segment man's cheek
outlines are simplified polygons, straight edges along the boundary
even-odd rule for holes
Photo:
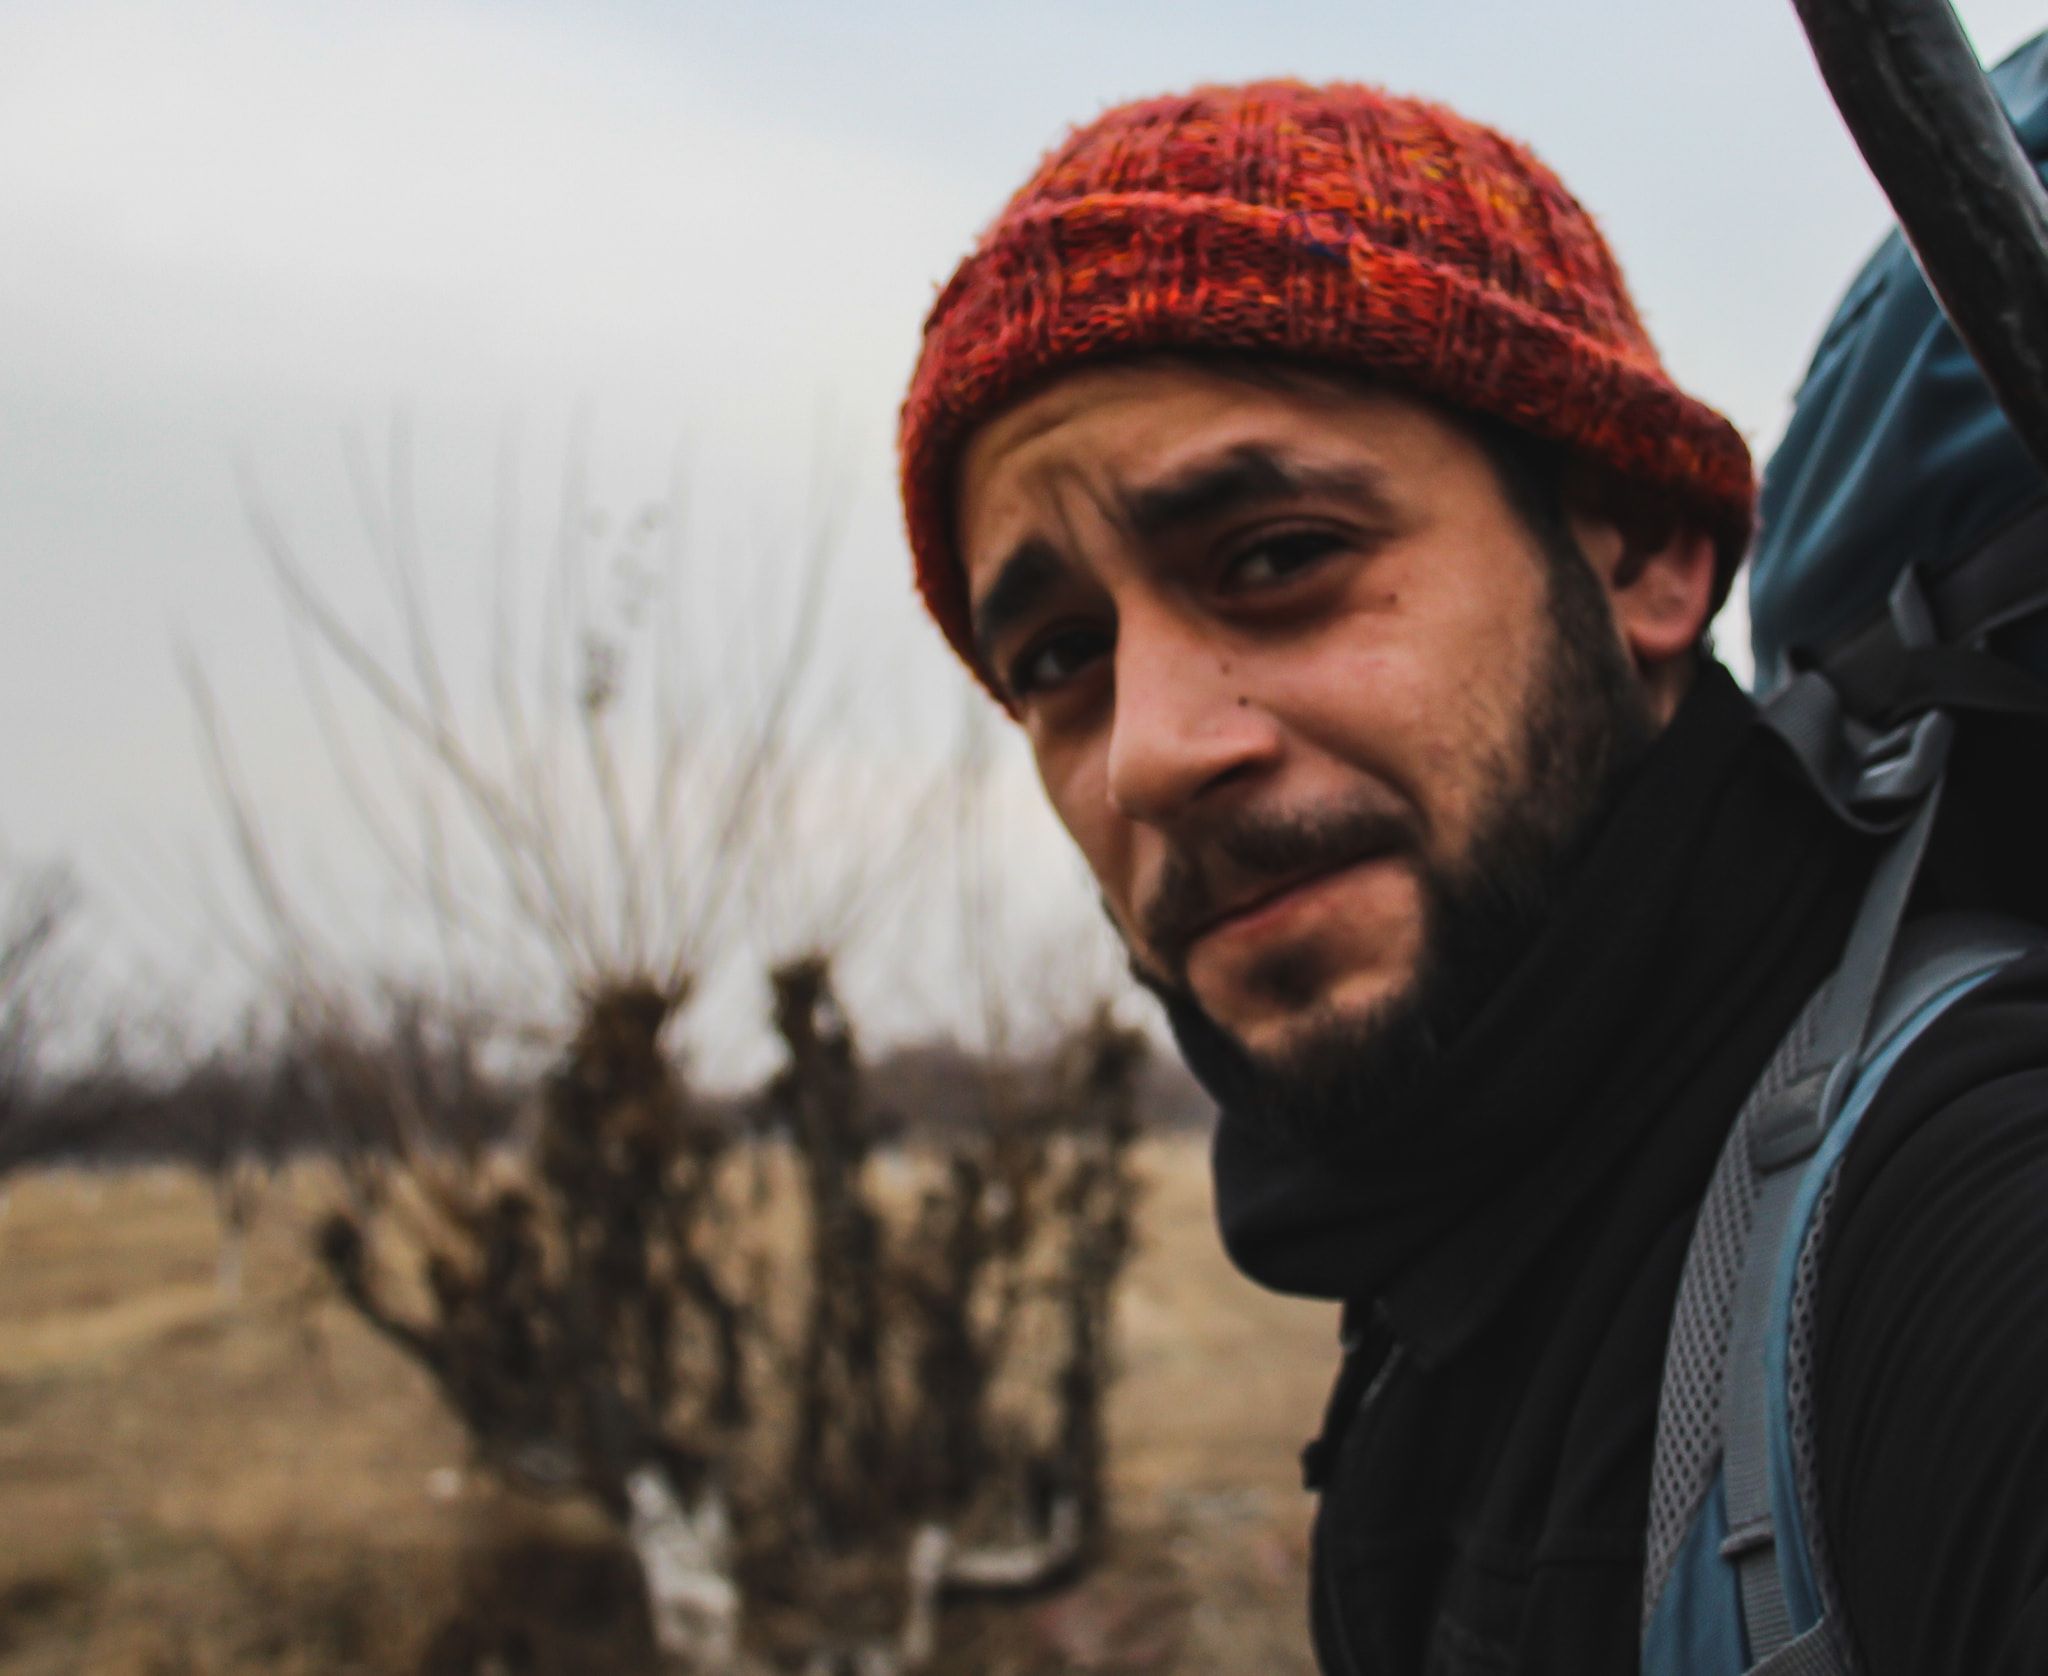
[[[1106,911],[1122,936],[1134,921],[1137,887],[1139,835],[1133,823],[1118,815],[1110,804],[1099,762],[1092,757],[1075,760],[1066,755],[1050,758],[1041,753],[1036,759],[1041,781],[1053,812],[1091,872]]]

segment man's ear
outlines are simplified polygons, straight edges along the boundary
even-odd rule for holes
[[[1565,511],[1579,545],[1608,595],[1616,628],[1661,717],[1667,720],[1691,680],[1695,652],[1712,611],[1718,557],[1712,536],[1652,491],[1576,464],[1566,470]]]

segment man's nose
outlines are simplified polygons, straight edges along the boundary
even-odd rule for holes
[[[1230,654],[1192,626],[1178,624],[1167,613],[1154,617],[1127,613],[1119,626],[1114,665],[1114,705],[1107,771],[1107,792],[1116,811],[1127,819],[1163,825],[1188,812],[1208,794],[1255,775],[1278,758],[1279,732],[1267,712],[1252,700]]]

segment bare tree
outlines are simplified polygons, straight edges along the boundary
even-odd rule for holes
[[[26,870],[9,879],[0,893],[0,1133],[17,1123],[40,1084],[56,989],[60,981],[58,955],[61,941],[78,908],[78,891],[69,874],[59,867]]]
[[[431,929],[447,975],[433,996],[408,988],[418,1052],[368,1022],[365,984],[281,865],[201,666],[186,664],[202,737],[263,929],[248,945],[283,997],[302,1093],[343,1134],[349,1198],[322,1225],[318,1251],[346,1300],[429,1373],[486,1462],[523,1488],[587,1496],[612,1516],[640,1559],[659,1645],[687,1670],[738,1671],[758,1656],[869,1675],[929,1664],[948,1594],[1038,1588],[1088,1562],[1104,1520],[1103,1403],[1113,1289],[1128,1251],[1138,1040],[1101,1014],[1037,1077],[996,1064],[939,1155],[903,1160],[914,1186],[890,1193],[876,1168],[900,1126],[878,1107],[826,953],[781,960],[768,984],[783,1064],[750,1102],[711,1102],[685,1077],[671,1036],[707,974],[759,947],[744,932],[793,897],[808,901],[812,947],[842,948],[905,866],[946,796],[943,780],[896,805],[896,835],[834,856],[783,842],[833,712],[812,703],[829,542],[814,542],[787,627],[762,667],[688,682],[677,505],[652,506],[615,526],[595,517],[571,471],[536,646],[521,641],[508,535],[499,546],[483,702],[461,705],[431,619],[402,438],[381,481],[357,458],[356,488],[397,626],[395,655],[344,619],[259,502],[251,505],[336,777],[370,844]],[[491,1041],[547,1039],[494,1006],[488,958],[535,957],[571,1014],[534,1083],[522,1150],[465,1145],[455,1124]],[[342,713],[349,692],[389,729],[382,756],[362,752]],[[592,565],[626,584],[608,608],[592,599]],[[707,693],[749,693],[739,710],[706,709]]]

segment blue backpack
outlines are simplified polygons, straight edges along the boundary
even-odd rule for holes
[[[1840,1160],[1889,1070],[1936,1017],[2021,953],[2047,946],[2048,775],[2039,774],[2048,676],[2048,488],[1894,233],[1853,283],[1822,340],[1765,479],[1749,599],[1764,715],[1844,822],[1886,841],[1839,967],[1800,1015],[1739,1114],[1708,1190],[1686,1261],[1666,1357],[1652,1481],[1641,1654],[1644,1676],[1831,1676],[1854,1669],[1853,1629],[1842,1620],[1819,1514],[1813,1411],[1813,1320]],[[1991,77],[2032,159],[2048,159],[2048,34],[2014,53]],[[1924,882],[1941,901],[1984,910],[1907,918],[1908,902]]]

